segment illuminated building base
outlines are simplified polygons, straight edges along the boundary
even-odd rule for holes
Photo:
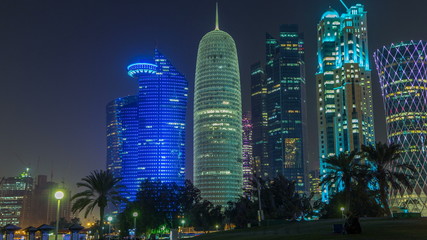
[[[421,213],[422,218],[427,216],[427,195],[424,193],[420,193],[419,195],[415,193],[411,193],[413,194],[406,194],[402,195],[398,194],[396,196],[392,196],[390,199],[390,208],[397,207],[409,210],[408,211],[408,212]]]

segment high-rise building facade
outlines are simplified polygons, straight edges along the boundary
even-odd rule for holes
[[[309,192],[314,195],[313,196],[312,200],[317,200],[321,198],[321,194],[320,179],[320,171],[318,170],[313,170],[308,173]]]
[[[175,183],[180,186],[184,185],[185,177],[185,121],[188,92],[188,83],[184,76],[176,70],[169,60],[156,49],[153,61],[145,61],[132,64],[128,66],[128,75],[137,80],[139,85],[138,95],[115,99],[107,105],[107,167],[114,175],[122,179],[121,184],[125,187],[121,191],[121,195],[133,202],[143,180],[157,180],[167,183]]]
[[[239,67],[235,42],[229,34],[219,29],[218,22],[218,9],[215,29],[204,35],[199,44],[197,59],[195,79],[194,108],[194,185],[200,189],[202,197],[216,205],[227,206],[227,202],[236,200],[242,193],[242,183],[243,179],[242,166],[242,112]]]
[[[410,41],[394,44],[377,50],[374,55],[382,91],[386,116],[386,123],[388,143],[400,144],[402,147],[400,163],[408,163],[413,165],[417,170],[415,177],[415,183],[413,192],[404,187],[401,191],[392,190],[390,196],[390,207],[396,206],[407,208],[412,212],[421,212],[423,216],[427,216],[427,154],[426,150],[427,128],[427,41]]]
[[[252,148],[252,131],[251,112],[244,112],[242,119],[242,125],[243,129],[242,133],[242,137],[243,143],[242,148],[243,176],[243,190],[245,195],[250,196],[250,193],[253,188],[252,184],[253,180],[254,172],[254,168]]]
[[[326,174],[324,159],[342,152],[354,150],[360,150],[361,145],[370,145],[375,143],[372,103],[371,74],[368,49],[367,14],[363,5],[358,4],[349,8],[341,16],[331,8],[323,14],[318,25],[318,64],[316,78],[318,112],[319,154],[321,175]],[[323,200],[327,202],[328,196],[327,189],[323,189]]]
[[[261,163],[261,176],[265,178],[274,178],[280,174],[295,182],[297,191],[301,193],[307,190],[305,181],[305,164],[306,160],[305,151],[306,131],[305,133],[306,113],[304,45],[303,35],[299,32],[297,24],[280,25],[280,37],[277,39],[266,33],[266,64],[264,69],[258,63],[252,65],[251,70],[253,120],[254,130],[254,158]]]
[[[16,177],[1,178],[0,183],[0,225],[3,226],[9,224],[20,225],[23,220],[23,213],[25,212],[30,199],[33,186],[33,179],[29,173],[29,169],[23,172],[23,173]]]
[[[138,154],[138,143],[139,139],[138,135],[139,131],[138,124],[138,96],[126,96],[128,97],[118,98],[110,102],[107,106],[107,168],[112,172],[114,176],[121,179],[121,185],[126,186],[126,189],[121,189],[123,195],[128,195],[128,199],[131,201],[135,200],[135,196],[138,190],[140,182],[138,180],[138,165],[139,161]]]
[[[268,117],[266,105],[267,87],[265,75],[265,71],[263,67],[259,61],[251,66],[251,96],[252,130],[252,148],[254,163],[254,174],[258,177],[264,177],[264,174],[263,174],[268,167],[268,147],[267,143],[268,121]]]

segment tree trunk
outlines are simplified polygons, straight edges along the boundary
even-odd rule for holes
[[[351,179],[345,179],[345,190],[344,188],[346,201],[345,204],[345,211],[346,213],[350,213],[351,199]]]
[[[387,184],[383,181],[379,181],[380,195],[381,201],[386,214],[387,214],[388,217],[392,217],[388,201],[388,191]]]
[[[104,233],[103,229],[104,225],[104,207],[100,207],[100,230],[99,228],[100,237],[99,237],[101,240],[104,239]]]

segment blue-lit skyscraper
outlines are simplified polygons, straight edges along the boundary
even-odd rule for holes
[[[128,66],[128,75],[138,80],[139,86],[138,95],[116,99],[107,106],[107,140],[108,144],[107,161],[107,167],[118,177],[122,178],[121,184],[125,186],[122,195],[130,200],[134,200],[140,184],[144,179],[157,180],[168,183],[174,182],[178,185],[183,185],[185,178],[184,174],[185,166],[185,121],[188,91],[187,81],[183,75],[177,71],[167,58],[156,49],[153,61],[147,61],[135,63]]]
[[[354,150],[360,150],[361,145],[369,145],[375,143],[373,113],[372,104],[371,71],[369,63],[367,27],[367,16],[363,5],[358,4],[347,9],[347,12],[341,15],[331,8],[323,14],[317,28],[318,40],[318,64],[316,78],[318,113],[319,151],[321,177],[326,173],[323,160],[328,157],[343,152]],[[325,202],[328,198],[328,191],[324,188],[322,195]]]
[[[128,97],[118,98],[110,102],[107,106],[107,168],[112,172],[115,177],[122,179],[121,184],[127,188],[122,191],[128,193],[129,200],[133,200],[139,186],[139,182],[134,180],[137,179],[138,159],[138,148],[136,147],[138,144],[138,96],[126,96]]]

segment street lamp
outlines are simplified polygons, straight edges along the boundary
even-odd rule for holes
[[[256,182],[257,185],[258,199],[259,210],[257,211],[258,215],[258,225],[261,226],[261,221],[265,220],[264,219],[264,214],[262,209],[261,200],[261,185],[259,181],[259,180],[255,174],[253,177],[253,178]]]
[[[183,219],[181,220],[182,226],[182,233],[184,233],[184,229],[185,219]]]
[[[136,219],[138,216],[138,212],[133,212],[134,222],[134,239],[136,239]]]
[[[61,191],[56,191],[54,195],[57,200],[58,200],[57,202],[57,206],[56,223],[55,236],[55,240],[59,239],[58,238],[59,222],[60,203],[61,199],[64,197],[64,193]]]
[[[219,228],[219,225],[216,225],[216,227],[215,225],[217,232]]]
[[[107,219],[109,224],[109,229],[108,234],[112,233],[111,232],[111,223],[113,219],[112,215],[111,217],[110,215]]]
[[[343,207],[340,208],[340,209],[342,213],[342,217],[344,220],[344,212],[345,208]]]

